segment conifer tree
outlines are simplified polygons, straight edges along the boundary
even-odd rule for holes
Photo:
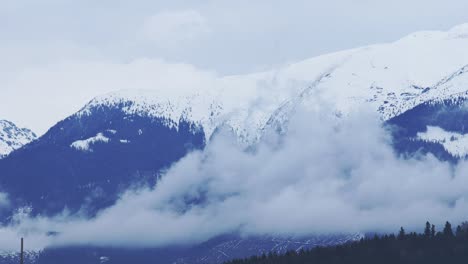
[[[451,224],[447,221],[444,228],[443,233],[444,237],[449,237],[449,238],[454,236]]]
[[[404,239],[406,234],[404,229],[402,226],[399,232],[398,237],[399,240],[403,240]]]
[[[424,235],[427,239],[428,238],[431,236],[431,225],[427,220],[426,225],[426,226],[424,230]]]
[[[356,264],[395,264],[400,263],[404,264],[463,263],[468,263],[468,246],[467,231],[468,224],[464,223],[456,227],[456,236],[455,236],[450,223],[446,222],[445,226],[441,232],[437,232],[437,239],[433,239],[436,233],[435,226],[427,222],[423,234],[414,232],[406,233],[402,226],[398,234],[398,240],[395,240],[395,235],[378,235],[362,238],[358,241],[348,243],[334,246],[319,247],[298,251],[292,251],[279,255],[270,253],[266,258],[263,256],[259,257],[255,256],[245,260],[235,260],[227,263],[231,264],[320,264],[335,264],[339,263]]]
[[[456,229],[456,233],[455,233],[457,237],[461,237],[463,236],[463,232],[461,227],[459,224]]]
[[[463,236],[466,237],[468,236],[468,222],[465,221],[460,224],[462,225],[460,225]]]

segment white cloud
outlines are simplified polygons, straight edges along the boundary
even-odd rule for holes
[[[6,208],[10,206],[10,202],[8,194],[4,192],[0,192],[0,210],[4,208]]]
[[[30,236],[38,244],[58,245],[79,244],[131,247],[160,246],[201,242],[221,234],[238,231],[246,235],[270,234],[281,235],[303,235],[367,231],[386,231],[395,232],[402,225],[411,230],[419,231],[420,226],[428,220],[440,226],[447,220],[457,223],[465,220],[468,213],[468,162],[460,162],[457,166],[442,162],[431,156],[421,156],[409,159],[398,157],[391,148],[387,133],[373,116],[362,113],[337,123],[325,113],[300,112],[291,125],[286,138],[272,138],[251,152],[242,150],[230,134],[222,133],[203,151],[193,152],[172,167],[154,189],[131,190],[124,194],[114,207],[103,210],[96,218],[91,219],[62,215],[55,218],[24,218],[14,226],[4,227],[9,232],[21,232]],[[45,238],[39,235],[51,230],[61,232],[58,236]]]
[[[117,90],[147,89],[159,91],[163,94],[175,90],[183,91],[189,89],[196,90],[206,86],[213,87],[212,83],[217,77],[214,72],[200,70],[188,64],[180,63],[168,63],[162,60],[154,59],[140,59],[125,63],[115,63],[111,61],[75,60],[51,64],[46,67],[33,67],[27,68],[16,74],[0,77],[1,88],[0,107],[0,117],[11,120],[21,126],[32,128],[36,133],[41,134],[57,122],[76,112],[95,96]]]
[[[205,18],[198,11],[192,10],[185,10],[183,11],[165,11],[152,16],[146,19],[143,29],[143,34],[155,44],[165,47],[177,45],[187,45],[187,43],[199,37],[207,34],[211,31]]]

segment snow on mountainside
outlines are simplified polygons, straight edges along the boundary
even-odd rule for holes
[[[109,138],[105,137],[102,133],[98,133],[95,137],[92,137],[85,140],[80,140],[73,142],[70,146],[78,150],[85,151],[83,152],[92,151],[91,146],[99,142],[103,142],[105,143],[109,142]]]
[[[174,87],[159,87],[154,91],[120,91],[97,97],[80,111],[79,116],[91,113],[92,109],[101,106],[119,106],[129,114],[147,115],[165,119],[170,127],[176,127],[181,119],[192,121],[203,128],[208,140],[217,127],[224,126],[231,127],[243,142],[252,143],[259,139],[261,132],[265,127],[274,123],[282,123],[299,104],[312,108],[324,104],[335,109],[337,114],[347,114],[365,104],[380,113],[383,120],[387,120],[406,111],[423,102],[434,100],[448,99],[452,97],[467,96],[468,84],[468,24],[463,24],[446,32],[432,31],[414,33],[393,43],[376,45],[320,56],[286,66],[280,69],[256,74],[232,76],[220,78],[201,89],[186,87],[182,90]]]
[[[4,157],[13,151],[21,147],[35,139],[37,137],[31,130],[23,128],[19,128],[11,122],[4,120],[0,120],[0,158]]]
[[[432,142],[441,144],[445,150],[455,157],[464,157],[468,152],[468,134],[462,134],[454,132],[445,131],[445,130],[439,127],[427,126],[427,132],[421,132],[417,133],[417,139],[419,139],[428,142]]]

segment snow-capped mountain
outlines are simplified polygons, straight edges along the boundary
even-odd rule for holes
[[[49,130],[46,134],[0,161],[0,166],[2,187],[14,198],[11,202],[18,207],[29,205],[33,206],[33,214],[56,214],[67,208],[73,212],[82,209],[92,214],[114,203],[120,193],[134,185],[154,184],[163,169],[180,159],[190,150],[203,148],[205,143],[203,131],[199,131],[188,122],[179,122],[176,128],[168,128],[165,120],[136,115],[128,115],[120,109],[125,106],[121,105],[116,108],[103,108],[95,109],[88,116],[74,115],[60,122]]]
[[[136,114],[166,119],[169,127],[177,126],[179,120],[188,120],[200,126],[208,140],[217,127],[224,126],[231,127],[241,141],[250,144],[259,139],[263,130],[270,125],[281,125],[296,107],[300,105],[310,108],[326,105],[341,115],[365,107],[369,107],[380,114],[383,120],[388,120],[422,103],[433,100],[442,100],[467,96],[468,81],[468,24],[463,24],[446,32],[432,31],[414,33],[393,43],[369,46],[321,56],[285,66],[279,69],[255,74],[224,77],[217,80],[209,86],[195,89],[186,88],[182,89],[163,87],[154,91],[121,91],[97,97],[78,114],[87,115],[91,109],[103,106],[110,107],[124,104],[123,110],[128,114]]]
[[[11,122],[4,120],[0,120],[0,158],[5,157],[13,151],[20,148],[30,142],[37,138],[36,134],[30,130],[25,128],[20,128]]]
[[[231,128],[243,144],[252,145],[269,129],[284,129],[292,113],[299,107],[314,109],[323,107],[340,117],[365,106],[379,113],[383,120],[393,120],[425,103],[463,101],[468,90],[468,23],[444,32],[418,32],[392,43],[376,45],[325,55],[289,65],[279,69],[255,74],[224,77],[205,85],[193,87],[160,87],[150,91],[126,90],[98,96],[86,105],[79,112],[60,122],[34,143],[0,162],[0,169],[5,176],[5,187],[10,188],[10,192],[19,196],[18,204],[34,202],[40,208],[56,212],[65,207],[78,209],[90,197],[94,197],[93,207],[97,210],[113,202],[118,193],[138,179],[156,177],[162,170],[184,156],[190,149],[202,149],[219,127]],[[429,124],[421,123],[417,130],[403,136],[418,143],[433,143],[425,133],[428,125],[439,128],[440,121]],[[456,136],[461,145],[464,141],[464,131],[446,125],[443,130]],[[404,129],[422,115],[412,115],[404,122],[392,122]],[[24,189],[23,181],[37,181],[35,187],[28,190]],[[463,156],[462,147],[457,149],[456,155]],[[434,116],[435,109],[427,115]],[[435,139],[439,145],[444,142]]]
[[[67,208],[71,213],[89,211],[91,215],[114,203],[121,192],[136,184],[155,184],[162,171],[194,149],[203,149],[219,128],[230,128],[237,136],[240,142],[249,145],[255,144],[266,131],[287,129],[288,120],[298,108],[303,107],[313,110],[323,108],[338,116],[344,116],[358,109],[369,108],[379,114],[385,123],[399,127],[394,133],[396,149],[405,152],[423,151],[438,153],[439,158],[463,157],[468,153],[467,132],[463,126],[468,120],[465,104],[468,95],[468,23],[445,32],[418,32],[392,43],[376,45],[320,56],[270,71],[253,74],[223,77],[201,86],[191,87],[159,87],[152,91],[130,90],[118,91],[96,97],[78,112],[55,125],[43,136],[0,161],[2,187],[9,193],[13,206],[32,205],[34,214],[53,215]],[[229,246],[253,242],[227,239],[210,245],[206,255],[201,256],[200,264],[205,259],[223,259],[221,255],[228,249],[236,256],[251,249],[243,248],[237,253],[238,248]],[[122,253],[113,251],[97,253],[92,249],[88,255],[97,261],[113,259],[111,255],[116,254],[123,260]],[[264,250],[270,250],[274,242],[257,240]],[[61,256],[64,251],[59,250],[57,254]],[[297,245],[288,242],[289,247]]]

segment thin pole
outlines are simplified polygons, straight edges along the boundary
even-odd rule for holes
[[[21,249],[20,260],[20,264],[24,264],[24,251],[23,251],[24,249],[23,238],[21,238]]]

